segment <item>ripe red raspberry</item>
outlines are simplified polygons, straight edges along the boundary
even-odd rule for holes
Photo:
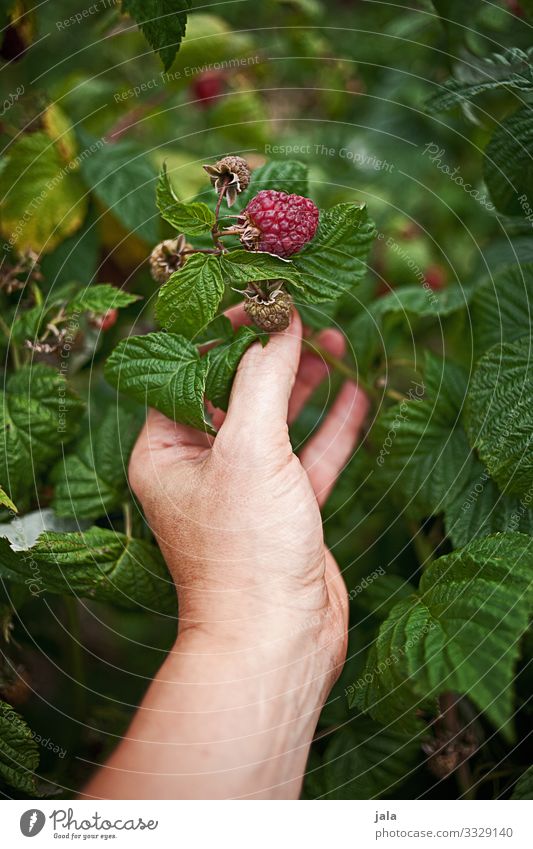
[[[213,105],[223,92],[223,75],[218,72],[212,72],[208,71],[199,75],[194,81],[192,85],[192,89],[198,106],[205,108]]]
[[[104,332],[108,331],[116,323],[118,316],[118,309],[115,308],[111,308],[101,315],[90,316],[90,322],[93,327]]]
[[[252,199],[243,212],[244,228],[241,237],[242,244],[248,249],[268,252],[283,257],[287,257],[299,251],[314,237],[319,222],[319,210],[310,199],[297,195],[271,190],[262,190]]]

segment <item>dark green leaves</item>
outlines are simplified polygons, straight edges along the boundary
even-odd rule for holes
[[[515,800],[529,800],[533,799],[533,765],[523,773],[514,788],[511,798]]]
[[[181,41],[185,34],[187,19],[187,13],[191,8],[193,0],[122,0],[122,9],[136,21],[153,50],[159,54],[165,70],[171,66],[179,48]]]
[[[523,496],[530,494],[533,483],[533,463],[531,447],[533,439],[533,410],[531,402],[533,395],[533,378],[531,337],[527,336],[518,341],[492,347],[479,362],[468,393],[466,424],[469,438],[491,475],[502,489]]]
[[[319,227],[312,241],[298,254],[293,257],[294,267],[301,275],[304,286],[303,294],[297,293],[306,302],[313,303],[334,300],[347,292],[352,291],[355,285],[365,275],[367,255],[375,235],[375,227],[368,216],[366,208],[343,202],[326,211],[321,211]]]
[[[141,607],[148,611],[174,615],[176,610],[175,589],[159,550],[147,542],[131,538],[111,530],[94,527],[82,533],[66,533],[46,532],[41,535],[34,546],[26,551],[14,552],[6,539],[0,539],[0,573],[4,578],[23,583],[29,579],[40,591],[80,596],[130,609]]]
[[[415,736],[409,736],[394,727],[385,728],[366,717],[360,717],[350,726],[344,728],[334,735],[324,754],[323,765],[320,775],[320,798],[333,799],[368,799],[377,798],[382,795],[388,797],[396,786],[408,777],[421,761],[420,748],[420,740]]]
[[[415,709],[425,705],[444,691],[452,690],[466,695],[509,737],[509,723],[513,713],[512,687],[514,666],[519,654],[519,640],[527,628],[532,602],[533,544],[529,536],[509,533],[484,538],[430,563],[423,574],[417,595],[395,606],[381,628],[377,639],[369,654],[365,675],[354,686],[353,702],[380,721],[387,722],[401,715],[402,726],[416,728]]]
[[[119,507],[128,498],[127,471],[128,459],[144,417],[144,411],[139,408],[133,410],[120,406],[110,405],[101,421],[96,423],[72,453],[61,460],[55,472],[54,509],[59,516],[71,516],[83,519],[102,516]]]
[[[11,786],[29,795],[34,795],[36,791],[35,777],[32,773],[37,769],[39,762],[39,756],[38,747],[28,726],[9,704],[0,700],[0,777]]]
[[[66,310],[68,314],[87,311],[97,314],[105,314],[109,309],[125,307],[138,300],[139,296],[119,289],[113,285],[107,284],[98,284],[83,289],[73,298],[69,302]]]
[[[533,263],[523,263],[503,268],[486,280],[477,290],[472,301],[471,312],[476,351],[480,353],[496,343],[511,342],[529,334],[531,329],[533,296]]]
[[[199,235],[212,229],[216,219],[211,209],[204,203],[199,202],[187,203],[181,202],[175,193],[169,179],[166,167],[164,167],[159,177],[157,189],[157,205],[163,218],[180,232],[189,235]]]
[[[250,186],[246,193],[247,198],[253,197],[257,192],[267,189],[306,196],[308,192],[307,165],[295,160],[284,160],[282,161],[270,161],[253,172]],[[243,202],[246,197],[241,196]]]
[[[183,337],[171,333],[157,332],[138,337],[131,337],[121,342],[112,353],[106,364],[105,374],[110,383],[144,405],[154,407],[175,421],[202,429],[209,429],[204,412],[204,395],[207,373],[207,359],[201,359],[195,346]]]
[[[452,107],[474,99],[479,94],[501,88],[506,88],[517,91],[526,92],[533,91],[533,48],[526,51],[516,48],[509,48],[502,53],[479,59],[475,57],[469,57],[466,79],[452,79],[445,82],[438,93],[428,103],[428,109],[432,112],[444,111]]]
[[[215,406],[226,411],[235,372],[242,356],[253,341],[257,339],[256,333],[249,327],[241,326],[233,337],[223,342],[208,353],[208,370],[206,386],[206,395]]]
[[[153,198],[153,189],[155,178],[155,171],[146,156],[143,148],[130,141],[99,144],[86,138],[87,150],[95,149],[83,159],[80,166],[82,177],[99,201],[116,216],[125,229],[134,233],[150,243],[156,242],[158,234],[156,208]]]
[[[531,155],[533,144],[533,107],[525,106],[504,120],[499,126],[485,150],[484,165],[485,180],[493,202],[499,212],[509,215],[526,215],[533,204],[533,161]]]
[[[300,291],[303,287],[303,283],[293,262],[268,253],[242,250],[238,249],[223,255],[220,259],[222,272],[230,285],[243,284],[253,281],[276,279],[284,279]]]
[[[189,338],[193,337],[211,321],[216,313],[224,291],[224,286],[220,261],[218,257],[207,254],[195,254],[188,259],[183,267],[172,275],[160,291],[156,309],[158,320],[165,329],[182,333]]]
[[[5,391],[0,394],[0,480],[16,502],[19,496],[28,497],[33,489],[35,480],[61,452],[63,444],[69,441],[75,435],[83,409],[83,405],[56,370],[41,364],[21,368],[8,379]]]

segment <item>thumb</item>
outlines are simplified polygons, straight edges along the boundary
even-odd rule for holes
[[[291,323],[286,330],[272,335],[264,348],[259,342],[253,344],[241,359],[233,384],[228,413],[216,439],[238,440],[240,446],[249,439],[257,444],[280,435],[286,436],[288,406],[300,359],[302,335],[302,324],[297,312],[293,311]]]

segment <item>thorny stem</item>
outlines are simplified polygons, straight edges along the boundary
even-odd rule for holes
[[[440,711],[443,725],[454,738],[458,736],[462,729],[462,724],[458,712],[456,698],[452,692],[444,692],[439,698]],[[458,766],[455,771],[456,779],[463,798],[470,800],[475,799],[475,794],[470,767],[467,759],[464,759]]]

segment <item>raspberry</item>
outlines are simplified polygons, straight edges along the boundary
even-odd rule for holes
[[[91,325],[102,332],[106,332],[114,326],[118,317],[118,309],[114,308],[111,308],[103,314],[90,316],[90,321]]]
[[[222,93],[223,89],[223,75],[217,72],[206,71],[198,76],[194,81],[192,87],[195,98],[199,106],[203,108],[212,106]]]
[[[241,237],[242,244],[246,249],[265,251],[283,257],[287,257],[301,250],[314,236],[318,225],[319,210],[310,199],[297,195],[271,190],[262,190],[252,199],[243,212],[244,228]]]
[[[245,302],[245,310],[257,327],[268,332],[278,332],[287,328],[290,324],[292,308],[292,300],[289,294],[279,289],[264,296],[247,294],[247,299]]]
[[[216,192],[219,193],[225,187],[225,195],[228,207],[232,206],[238,195],[248,187],[250,180],[250,170],[248,164],[242,157],[229,155],[218,161],[214,166],[208,165],[203,165],[204,169],[209,175]]]
[[[167,239],[155,246],[151,254],[149,260],[151,275],[156,282],[164,284],[172,274],[183,266],[186,260],[186,255],[182,252],[191,250],[191,245],[187,243],[184,235],[180,234],[176,239]]]

